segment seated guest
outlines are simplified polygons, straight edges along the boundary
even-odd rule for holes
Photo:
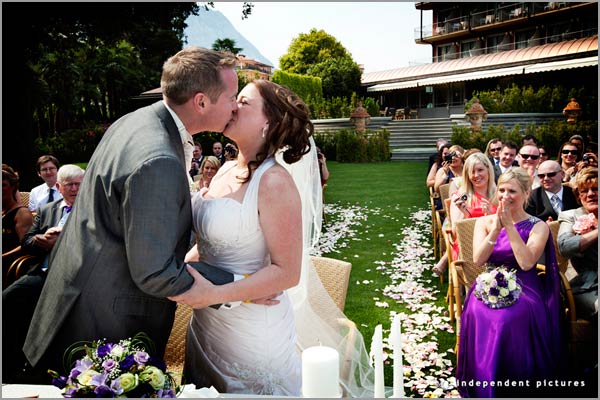
[[[489,140],[486,146],[485,153],[490,159],[493,165],[498,165],[500,161],[500,154],[502,147],[502,141],[498,138],[494,138]]]
[[[496,184],[492,178],[493,174],[493,168],[489,158],[482,153],[478,152],[471,155],[466,159],[460,186],[457,191],[451,195],[450,218],[452,225],[453,237],[455,237],[455,227],[457,222],[466,218],[476,218],[492,214],[496,212],[496,206],[494,196],[496,189]],[[452,256],[455,261],[458,257],[459,251],[458,243],[456,240],[452,242]]]
[[[566,142],[561,145],[557,161],[559,162],[563,171],[565,175],[563,179],[563,183],[569,183],[571,179],[575,177],[576,171],[576,165],[578,161],[580,161],[579,151],[576,145]]]
[[[8,165],[2,163],[2,247],[4,253],[9,251],[19,246],[22,239],[33,223],[33,218],[31,213],[26,207],[22,205],[19,193],[19,175]]]
[[[537,170],[539,155],[539,148],[535,145],[524,145],[519,150],[517,158],[520,167],[527,171],[532,179],[532,190],[540,186],[539,178],[538,180],[537,175]]]
[[[574,144],[578,149],[580,154],[584,153],[585,146],[584,139],[581,135],[575,134],[576,135],[572,135],[569,139],[568,142]]]
[[[517,153],[518,148],[517,144],[511,141],[506,141],[502,143],[502,148],[500,156],[500,161],[498,165],[500,168],[500,172],[503,173],[507,171],[513,167]]]
[[[34,256],[38,256],[39,262],[31,267],[27,273],[2,291],[3,309],[2,322],[3,344],[3,382],[26,383],[28,378],[22,373],[26,360],[22,349],[31,319],[44,284],[49,266],[49,257],[64,224],[67,220],[83,179],[84,170],[77,166],[69,164],[61,167],[57,175],[58,190],[62,194],[62,198],[40,208],[33,225],[22,240],[22,247],[25,252]]]
[[[330,173],[327,166],[326,162],[326,158],[324,154],[318,147],[316,148],[317,152],[317,159],[319,166],[319,170],[321,183],[321,187],[324,188],[330,176]]]
[[[223,147],[222,143],[217,141],[213,143],[213,154],[219,161],[222,166],[225,162],[225,155],[223,152]]]
[[[451,146],[450,145],[447,139],[439,138],[436,141],[436,152],[432,153],[429,157],[428,162],[428,171],[430,171],[433,164],[438,162],[438,158],[441,147],[445,145]]]
[[[475,293],[476,283],[469,287],[461,317],[459,353],[457,359],[456,384],[461,396],[482,398],[531,396],[542,397],[555,393],[556,388],[497,384],[501,382],[536,382],[549,381],[558,378],[564,357],[560,301],[560,278],[552,238],[547,224],[525,212],[524,206],[530,193],[531,178],[523,169],[516,167],[500,175],[497,189],[498,207],[496,213],[478,218],[475,224],[473,242],[474,262],[477,267],[486,263],[514,270],[522,291],[516,301],[512,302],[502,288],[508,293],[512,286],[499,279],[497,286],[489,285],[489,297]],[[542,277],[536,272],[536,265],[541,256],[545,256],[546,274]],[[505,297],[504,307],[497,308],[499,296]]]
[[[462,175],[463,165],[463,157],[464,149],[458,145],[454,145],[449,148],[449,153],[442,161],[441,166],[436,173],[434,185],[434,191],[438,192],[441,185],[449,183],[454,179]]]
[[[446,143],[446,144],[441,145],[431,166],[429,169],[429,172],[426,179],[426,183],[427,187],[434,187],[435,180],[436,174],[438,170],[441,166],[445,158],[449,153],[450,144]]]
[[[558,218],[560,225],[558,236],[559,249],[562,255],[570,259],[571,263],[578,275],[570,281],[573,294],[575,299],[577,316],[586,319],[596,319],[598,310],[598,184],[598,168],[589,167],[582,170],[577,174],[575,192],[581,207],[567,211],[561,212]]]
[[[44,184],[38,186],[32,189],[30,193],[29,210],[33,212],[42,206],[62,198],[56,184],[57,180],[57,172],[60,166],[57,158],[51,155],[44,155],[38,158],[36,165],[38,176],[44,180]]]
[[[522,146],[530,145],[537,146],[538,143],[536,137],[530,134],[526,134],[528,135],[523,136],[522,141]]]
[[[214,156],[205,156],[200,169],[200,173],[197,182],[198,189],[208,188],[213,177],[214,177],[221,166],[220,161]]]
[[[194,143],[194,147],[192,153],[191,166],[189,172],[189,174],[192,179],[197,175],[200,173],[200,167],[202,163],[203,158],[202,151],[202,147],[200,143]]]
[[[538,160],[538,166],[543,162],[549,159],[549,155],[545,146],[543,145],[538,145],[538,149],[540,156]]]
[[[564,174],[557,161],[552,160],[548,160],[539,165],[537,177],[540,179],[541,186],[533,190],[526,207],[526,212],[539,218],[544,221],[549,222],[557,220],[558,214],[562,211],[577,208],[578,204],[577,200],[571,189],[563,186],[562,179]]]

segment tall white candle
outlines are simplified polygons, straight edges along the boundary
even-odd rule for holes
[[[405,398],[403,377],[402,344],[401,326],[400,319],[400,315],[396,314],[394,317],[391,328],[390,337],[390,341],[393,351],[393,358],[394,362],[393,367],[393,398]]]
[[[380,325],[376,325],[372,341],[371,351],[373,355],[374,361],[374,398],[385,398],[384,387],[384,378],[383,355],[383,343],[382,326]]]
[[[305,349],[302,353],[302,395],[306,398],[337,398],[341,397],[341,392],[339,384],[339,355],[336,349],[325,346],[315,346]]]

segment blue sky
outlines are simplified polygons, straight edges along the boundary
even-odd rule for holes
[[[363,65],[366,73],[410,66],[414,63],[431,63],[431,46],[414,44],[414,31],[420,24],[420,11],[416,10],[412,2],[255,2],[251,17],[241,20],[241,2],[215,2],[215,9],[224,14],[240,33],[256,46],[260,52],[278,67],[280,57],[286,53],[291,41],[301,33],[307,33],[313,28],[322,29],[337,39],[352,55],[356,62]],[[431,24],[431,12],[425,12],[423,18],[424,24]]]

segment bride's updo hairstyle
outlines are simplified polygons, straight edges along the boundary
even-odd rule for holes
[[[311,147],[309,137],[313,134],[314,128],[309,116],[309,108],[298,96],[289,89],[285,87],[267,80],[260,79],[252,82],[258,90],[263,100],[263,111],[268,121],[268,127],[264,133],[264,145],[257,155],[257,159],[248,164],[250,172],[258,167],[266,158],[273,156],[281,149],[283,149],[283,159],[287,164],[292,164],[298,161],[309,152]]]

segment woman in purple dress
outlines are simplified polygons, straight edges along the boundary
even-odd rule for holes
[[[497,193],[499,205],[496,214],[480,217],[476,223],[474,234],[474,263],[479,266],[487,263],[516,270],[516,278],[522,290],[516,302],[504,308],[492,308],[473,294],[475,285],[469,289],[461,318],[460,341],[456,375],[458,390],[463,397],[507,397],[540,396],[549,392],[556,394],[555,380],[560,374],[558,370],[563,360],[563,342],[561,332],[560,297],[560,279],[554,253],[554,248],[547,224],[525,212],[524,207],[531,189],[531,179],[524,169],[513,168],[499,177]],[[539,277],[536,267],[538,262],[546,264],[546,274]]]

